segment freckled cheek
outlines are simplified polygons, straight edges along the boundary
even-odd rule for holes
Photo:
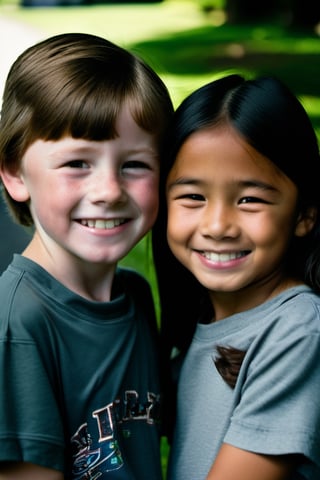
[[[52,216],[57,221],[61,215],[65,216],[68,211],[72,209],[75,203],[74,197],[78,197],[79,194],[75,188],[60,188],[57,185],[53,186],[47,184],[45,187],[38,191],[33,195],[32,208],[38,217],[45,217],[49,222]]]
[[[135,196],[136,200],[139,205],[141,210],[150,218],[150,221],[154,222],[158,213],[159,203],[158,184],[156,182],[148,184],[148,186],[137,190],[137,195]]]
[[[66,212],[65,205],[64,207],[58,202],[50,200],[46,201],[43,196],[40,202],[36,200],[38,199],[34,199],[31,205],[31,210],[33,217],[36,217],[42,225],[48,225],[53,224],[58,225],[61,219],[61,218],[65,218]]]

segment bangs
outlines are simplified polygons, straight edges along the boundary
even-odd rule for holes
[[[69,135],[75,138],[82,138],[95,141],[112,139],[116,137],[115,123],[123,101],[122,96],[118,94],[108,86],[99,85],[95,82],[87,83],[80,85],[75,85],[75,82],[71,82],[64,86],[53,94],[39,96],[39,101],[33,111],[32,130],[41,138],[45,140],[57,140],[65,136]]]
[[[33,97],[32,131],[37,132],[37,136],[45,140],[56,140],[69,135],[75,138],[81,138],[94,141],[110,140],[117,137],[116,124],[122,105],[128,103],[132,116],[140,128],[152,133],[160,133],[162,126],[166,120],[162,115],[163,105],[161,105],[161,99],[156,96],[155,92],[147,92],[140,84],[136,85],[122,80],[118,82],[114,81],[110,84],[110,78],[106,76],[97,81],[97,78],[81,79],[81,75],[76,81],[74,79],[67,84],[56,88],[52,91],[42,95],[37,93],[38,103]]]
[[[132,117],[139,127],[155,136],[157,142],[162,139],[167,124],[173,113],[173,107],[169,93],[164,83],[151,67],[137,56],[105,39],[94,35],[78,33],[69,33],[50,37],[24,51],[13,64],[8,74],[3,95],[0,119],[0,166],[5,166],[13,171],[19,167],[22,157],[30,145],[39,138],[45,141],[57,141],[65,137],[81,138],[90,141],[105,141],[115,139],[118,135],[116,128],[120,112],[124,106],[128,106]],[[22,225],[33,225],[33,219],[27,203],[14,202],[8,195],[7,201],[14,216]]]
[[[65,136],[70,136],[94,141],[111,140],[117,136],[116,127],[117,118],[124,103],[128,104],[132,115],[139,127],[160,137],[167,121],[173,110],[167,90],[160,78],[147,66],[131,54],[101,39],[78,35],[71,35],[69,44],[65,44],[59,35],[50,47],[44,41],[37,53],[31,48],[13,68],[6,90],[7,100],[14,100],[19,110],[28,111],[29,121],[23,127],[22,122],[18,125],[28,132],[24,137],[26,146],[36,138],[55,141]]]

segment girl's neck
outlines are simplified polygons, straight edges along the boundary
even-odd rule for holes
[[[291,278],[281,279],[281,282],[275,282],[269,283],[267,287],[265,284],[252,286],[235,292],[221,292],[213,291],[209,292],[210,299],[213,307],[214,315],[211,322],[219,321],[230,316],[256,307],[262,304],[286,290],[295,286],[304,284],[301,280]]]

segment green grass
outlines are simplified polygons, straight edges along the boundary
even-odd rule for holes
[[[176,106],[188,93],[224,72],[241,72],[251,76],[259,74],[274,74],[283,79],[301,99],[310,116],[319,138],[320,138],[320,39],[312,32],[303,32],[286,29],[277,18],[272,24],[231,26],[223,23],[223,12],[218,11],[206,16],[202,13],[196,0],[166,0],[160,3],[148,4],[102,4],[79,7],[21,8],[16,0],[1,1],[0,6],[0,15],[25,23],[39,30],[45,36],[71,31],[79,31],[101,35],[139,54],[151,64],[167,84]],[[152,286],[158,313],[158,303],[156,285],[150,250],[150,240],[148,236],[120,263],[135,268],[148,278]],[[165,471],[168,446],[164,440],[162,448],[163,454],[163,467]]]
[[[219,23],[222,17],[216,11],[215,16],[203,14],[196,0],[165,0],[159,3],[145,4],[101,4],[79,7],[57,7],[21,8],[16,0],[3,0],[0,4],[0,14],[26,23],[43,32],[44,36],[69,31],[80,31],[102,35],[136,52],[148,60],[167,83],[175,104],[179,103],[191,91],[225,71],[238,71],[251,75],[269,73],[276,74],[289,84],[310,108],[312,119],[318,132],[320,131],[320,92],[319,85],[320,61],[320,38],[311,32],[302,32],[286,29],[278,20],[271,24],[231,26]]]

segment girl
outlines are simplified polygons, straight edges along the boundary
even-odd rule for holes
[[[162,207],[154,230],[153,241],[162,307],[162,332],[166,356],[180,351],[179,359],[184,357],[178,381],[177,415],[170,458],[168,478],[172,480],[247,480],[320,479],[320,331],[319,262],[320,258],[319,221],[320,196],[317,174],[320,164],[317,140],[310,121],[302,105],[283,83],[272,77],[247,80],[237,75],[229,75],[200,88],[188,97],[177,110],[170,131],[166,160],[162,172]],[[167,275],[178,290],[170,291]]]

